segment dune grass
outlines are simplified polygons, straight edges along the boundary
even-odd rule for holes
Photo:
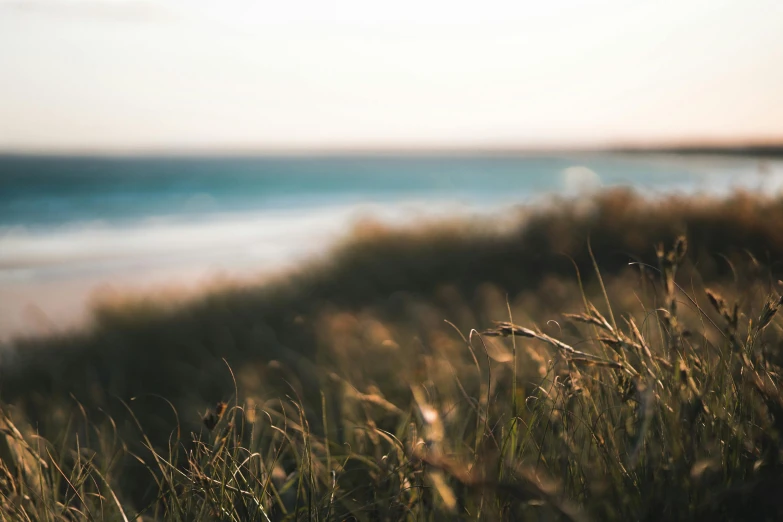
[[[22,341],[5,354],[1,371],[0,519],[19,520],[777,520],[783,517],[781,444],[783,401],[780,391],[783,337],[779,275],[783,202],[739,194],[729,201],[669,200],[655,204],[618,192],[601,195],[585,208],[566,204],[530,213],[517,230],[494,232],[480,226],[447,225],[420,231],[374,231],[344,246],[326,263],[262,288],[225,290],[172,310],[147,301],[98,311],[95,330],[66,338]]]

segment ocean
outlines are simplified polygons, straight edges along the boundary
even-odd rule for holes
[[[163,287],[195,288],[218,277],[251,278],[274,272],[328,252],[330,245],[346,237],[357,222],[366,219],[412,227],[423,220],[475,215],[502,215],[511,206],[540,201],[552,195],[574,196],[601,188],[627,185],[652,198],[672,193],[723,195],[737,189],[774,194],[783,189],[783,161],[751,157],[581,153],[566,155],[409,155],[253,157],[106,157],[0,156],[0,340],[26,334],[59,331],[82,323],[95,293],[134,291],[153,294]]]

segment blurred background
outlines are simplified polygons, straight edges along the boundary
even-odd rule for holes
[[[779,2],[682,1],[633,4],[621,1],[484,2],[404,1],[385,4],[346,0],[331,2],[80,0],[0,0],[0,338],[62,331],[85,324],[91,303],[131,292],[178,297],[227,280],[257,283],[305,260],[324,256],[366,220],[408,227],[470,215],[501,219],[521,204],[582,195],[605,187],[630,186],[649,199],[673,193],[725,195],[737,189],[771,195],[783,189],[783,67],[783,5]]]

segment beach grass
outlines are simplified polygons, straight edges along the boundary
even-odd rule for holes
[[[780,390],[783,338],[781,267],[783,256],[783,200],[740,194],[721,200],[674,197],[651,201],[625,191],[611,191],[585,201],[564,200],[522,211],[516,227],[497,230],[485,222],[452,222],[406,231],[367,226],[326,260],[259,287],[233,286],[172,307],[150,298],[97,309],[92,329],[56,338],[20,340],[4,350],[0,370],[0,520],[242,520],[779,520],[783,515],[783,397]]]

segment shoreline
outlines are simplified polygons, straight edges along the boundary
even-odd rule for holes
[[[307,267],[314,260],[328,258],[340,245],[353,239],[355,229],[366,221],[403,230],[410,227],[480,219],[488,223],[512,221],[517,226],[519,210],[542,209],[564,197],[578,203],[591,194],[616,190],[618,186],[601,185],[605,180],[587,167],[572,167],[560,172],[559,191],[523,194],[488,192],[488,199],[476,195],[464,201],[444,193],[424,192],[418,197],[365,202],[335,200],[330,204],[303,205],[299,208],[274,208],[234,212],[216,211],[158,217],[152,215],[118,222],[89,221],[33,226],[0,226],[0,343],[46,330],[52,333],[87,325],[96,288],[116,288],[114,293],[153,296],[164,286],[177,289],[175,293],[195,295],[216,280],[246,281]],[[685,163],[697,162],[695,172],[715,170],[715,175],[694,174],[692,185],[662,187],[655,191],[639,186],[631,189],[637,198],[653,201],[673,197],[725,199],[734,194],[733,184],[760,197],[783,191],[783,162],[774,159],[772,172],[765,178],[747,159],[737,158],[741,165],[719,159],[713,165],[707,156],[691,156]],[[683,166],[682,158],[657,155],[655,162],[663,172]],[[608,170],[617,169],[627,158],[616,154],[603,158]]]
[[[255,287],[329,261],[336,250],[370,227],[402,231],[477,220],[500,226],[509,222],[516,223],[517,205],[505,205],[498,209],[461,208],[457,202],[434,205],[411,201],[384,205],[352,205],[330,209],[312,209],[302,218],[294,211],[227,215],[192,226],[182,221],[142,223],[127,227],[102,226],[91,228],[72,227],[70,231],[17,236],[16,253],[0,256],[0,342],[13,342],[20,338],[63,334],[89,328],[96,304],[106,304],[106,295],[115,301],[159,300],[162,305],[190,300],[215,290],[246,286]],[[7,236],[0,241],[10,253],[13,236]]]

